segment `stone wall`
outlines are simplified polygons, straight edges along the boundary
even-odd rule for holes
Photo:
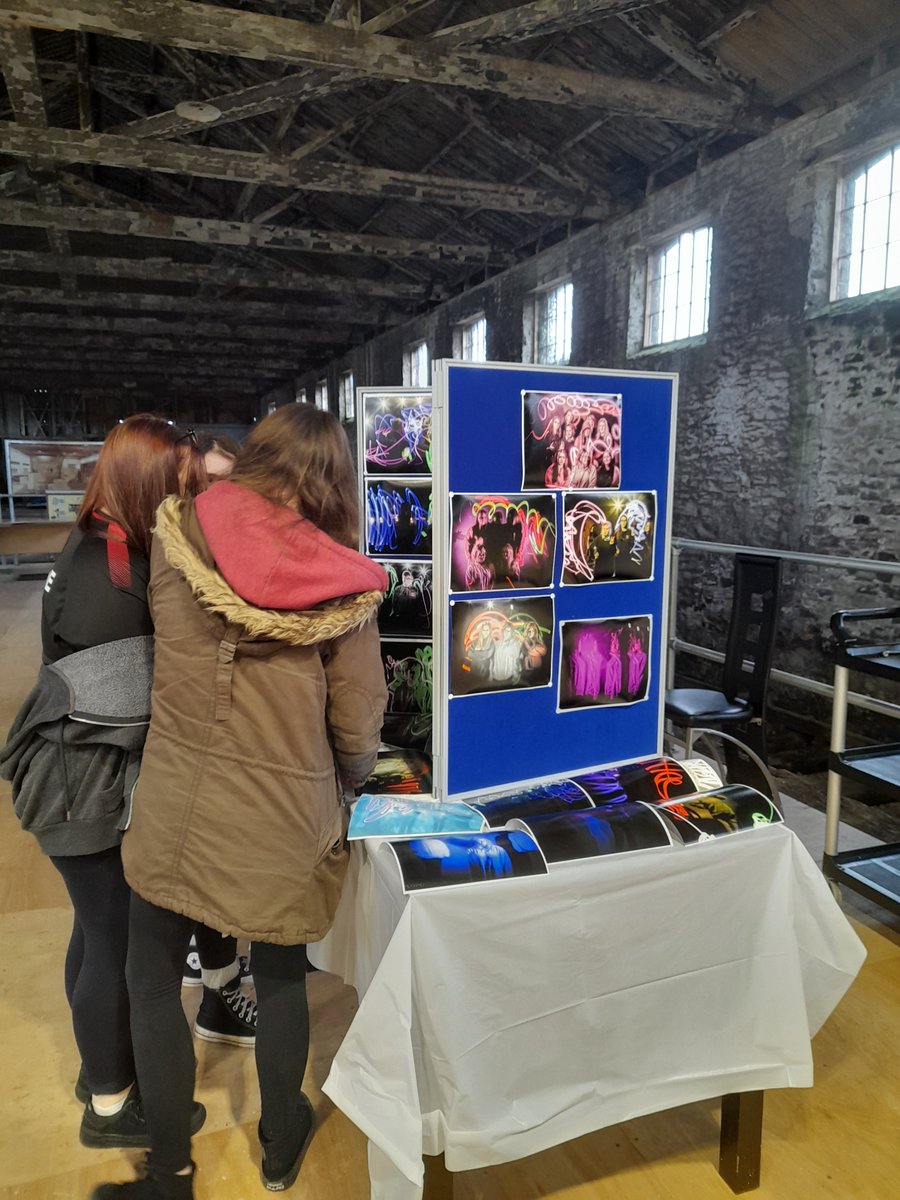
[[[399,386],[403,345],[426,338],[434,359],[452,355],[453,324],[483,310],[487,318],[488,357],[495,361],[522,361],[524,307],[533,288],[566,276],[574,283],[573,365],[679,372],[680,382],[673,533],[682,537],[878,560],[900,557],[900,405],[900,290],[837,305],[827,303],[835,183],[848,158],[900,140],[900,73],[895,73],[845,107],[802,117],[646,199],[640,209],[603,228],[588,230],[333,363],[329,371],[332,396],[340,372],[352,367],[357,385]],[[648,245],[680,227],[709,222],[715,228],[709,334],[668,350],[630,352],[641,317],[640,290]],[[783,616],[775,665],[800,674],[829,680],[828,618],[838,608],[900,602],[900,579],[789,566],[785,575]],[[678,632],[687,640],[722,648],[730,600],[729,559],[687,551],[683,556]],[[825,718],[829,707],[793,690],[775,689],[775,702]],[[701,678],[707,669],[686,657],[680,665]]]

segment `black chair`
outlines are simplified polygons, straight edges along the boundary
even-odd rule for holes
[[[666,691],[665,715],[673,724],[686,730],[685,757],[691,756],[695,729],[705,727],[737,729],[741,738],[765,763],[765,705],[775,638],[781,576],[781,560],[770,556],[736,554],[732,611],[726,648],[721,691],[696,688],[679,688]]]

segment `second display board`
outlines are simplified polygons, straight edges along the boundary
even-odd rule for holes
[[[435,364],[431,419],[432,517],[434,588],[434,790],[443,798],[481,794],[519,783],[660,753],[663,721],[662,663],[669,541],[676,376],[503,364],[480,365],[445,361]]]

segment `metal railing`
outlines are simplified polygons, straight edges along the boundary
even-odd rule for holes
[[[733,556],[738,553],[758,554],[779,558],[787,562],[853,572],[890,575],[900,578],[900,562],[823,555],[704,541],[675,537],[672,541],[670,572],[667,674],[667,687],[674,688],[675,672],[675,654],[680,651],[715,663],[724,663],[725,657],[723,653],[683,641],[677,635],[677,607],[680,555],[684,550]],[[769,677],[786,685],[832,699],[835,690],[832,685],[803,676],[773,668]],[[848,692],[848,704],[896,719],[900,719],[900,705],[859,693]]]

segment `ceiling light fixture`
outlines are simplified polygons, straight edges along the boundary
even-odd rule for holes
[[[207,124],[219,120],[223,112],[215,105],[207,102],[188,100],[177,103],[174,112],[183,119],[200,124]]]

